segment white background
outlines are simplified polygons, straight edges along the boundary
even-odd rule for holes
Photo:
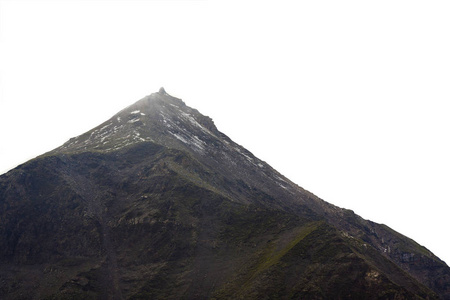
[[[169,94],[183,99],[188,105],[213,118],[218,128],[296,183],[335,205],[351,209],[363,217],[387,225],[424,245],[446,262],[450,262],[449,221],[450,143],[449,139],[450,63],[450,5],[448,1],[320,1],[86,1],[42,1],[0,0],[0,174],[53,148],[101,123],[123,108],[164,86]]]

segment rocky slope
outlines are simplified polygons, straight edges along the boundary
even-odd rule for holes
[[[362,219],[351,211],[333,206],[299,187],[218,130],[212,120],[161,90],[120,111],[109,120],[88,132],[70,140],[60,147],[22,165],[0,177],[0,299],[274,299],[450,299],[450,268],[425,248],[386,226]]]

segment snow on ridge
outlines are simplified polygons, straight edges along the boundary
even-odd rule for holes
[[[169,133],[182,142],[187,145],[195,147],[193,149],[193,150],[197,150],[201,152],[202,153],[204,153],[206,144],[205,142],[195,135],[184,133],[187,135],[182,135],[178,133],[175,133],[169,130]]]
[[[242,155],[250,162],[253,164],[255,164],[253,160],[253,158],[252,158],[246,154],[242,152],[239,148],[240,147],[234,147],[234,149]]]
[[[122,115],[117,115],[109,121],[94,129],[88,133],[79,136],[70,140],[60,147],[62,151],[88,151],[92,150],[106,152],[112,152],[134,144],[149,142],[154,142],[152,138],[147,136],[144,132],[139,132],[139,130],[132,125],[137,122],[141,121],[145,125],[143,121],[146,115],[146,114],[139,110],[135,110]]]
[[[195,120],[195,118],[190,114],[180,110],[175,105],[171,105],[178,109],[177,113],[173,116],[168,114],[161,111],[160,115],[162,118],[162,123],[168,128],[168,132],[181,142],[190,147],[194,150],[204,154],[207,145],[205,141],[204,141],[192,132],[188,127],[190,123],[201,130],[201,131],[210,135],[214,135],[211,132]]]
[[[292,186],[285,180],[279,176],[275,174],[274,176],[277,184],[284,189],[292,193],[291,188],[292,190]]]
[[[286,180],[285,180],[277,175],[275,175],[275,178],[280,181],[286,183],[287,183]]]
[[[198,127],[203,131],[206,132],[210,132],[204,126],[197,122],[195,118],[190,114],[186,113],[182,111],[181,112],[181,116],[185,119],[187,120],[194,125]]]
[[[183,124],[189,125],[189,123],[200,129],[200,130],[209,135],[216,137],[213,133],[197,121],[193,115],[189,113],[183,111],[178,107],[174,105],[170,104],[172,106],[177,108],[177,112],[176,112],[175,116],[170,116],[160,110],[160,116],[162,117],[162,121],[164,125],[172,129],[177,129],[189,135],[187,128]],[[189,121],[185,122],[182,121]]]

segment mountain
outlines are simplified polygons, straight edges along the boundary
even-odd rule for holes
[[[386,226],[363,219],[350,210],[340,208],[326,202],[298,186],[218,130],[213,121],[162,89],[123,110],[99,126],[16,168],[0,177],[0,299],[376,299],[450,299],[450,268],[426,248]]]

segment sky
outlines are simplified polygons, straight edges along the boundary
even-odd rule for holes
[[[286,1],[142,0],[138,1],[0,0],[0,174],[87,131],[108,119],[121,109],[164,87],[168,93],[184,100],[186,104],[213,118],[218,129],[299,185],[334,205],[353,210],[364,218],[387,225],[425,246],[446,262],[450,263],[449,219],[450,145],[450,1],[360,1]]]

